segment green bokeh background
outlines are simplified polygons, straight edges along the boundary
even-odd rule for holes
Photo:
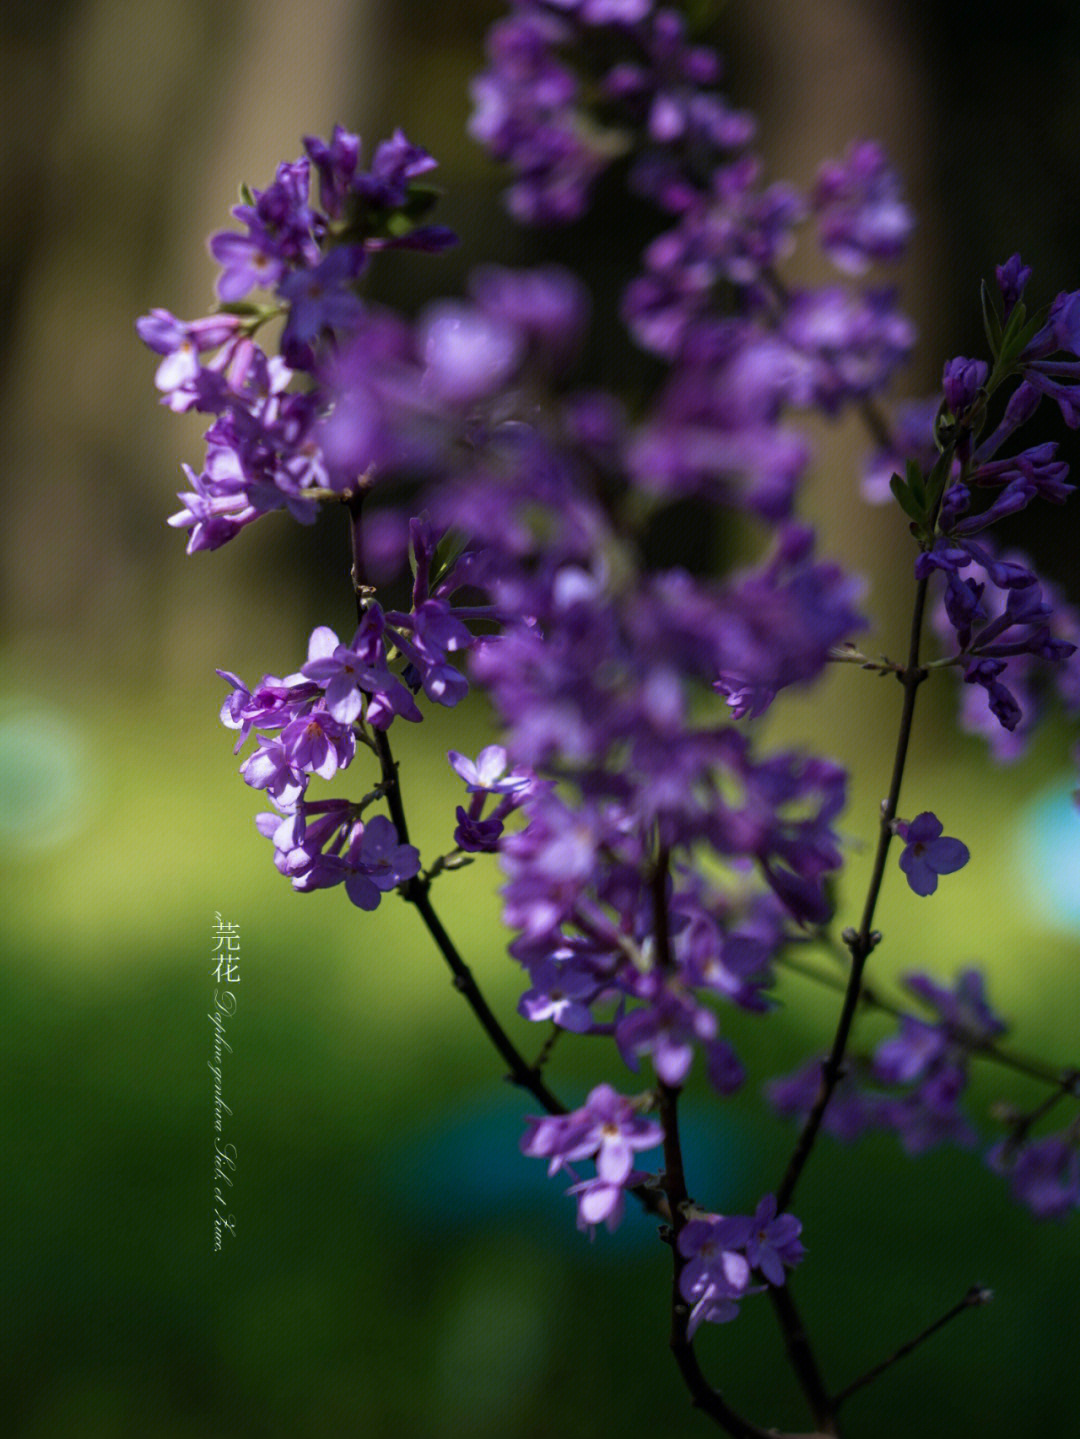
[[[152,360],[134,341],[133,317],[155,305],[202,314],[213,279],[202,238],[223,223],[240,178],[264,185],[276,162],[340,119],[374,141],[397,124],[439,156],[459,254],[396,257],[384,267],[383,295],[407,307],[459,286],[469,263],[556,255],[582,264],[602,296],[618,293],[604,225],[560,236],[518,236],[501,214],[493,170],[463,134],[466,90],[494,4],[71,1],[7,6],[0,30],[7,206],[0,224],[0,420],[6,476],[0,774],[5,1059],[0,1124],[6,1157],[2,1389],[9,1432],[31,1439],[246,1439],[250,1436],[678,1436],[702,1433],[665,1350],[669,1255],[641,1215],[590,1243],[574,1231],[572,1202],[516,1149],[528,1100],[511,1090],[413,914],[391,900],[366,917],[336,893],[296,897],[274,872],[250,821],[260,802],[237,778],[215,665],[252,677],[294,668],[313,623],[348,628],[345,538],[329,519],[307,532],[271,520],[223,551],[190,559],[165,525],[183,458],[198,464],[200,426],[155,407]],[[719,22],[734,98],[759,110],[770,171],[803,183],[854,134],[880,135],[902,167],[922,222],[902,279],[925,340],[907,387],[929,389],[945,353],[979,353],[974,281],[1019,246],[1043,295],[1078,284],[1078,25],[1060,5],[1031,3],[1022,34],[1005,5],[984,5],[978,30],[961,7],[731,2]],[[1073,1357],[1080,1229],[1031,1223],[974,1155],[935,1154],[912,1163],[884,1138],[848,1151],[823,1141],[797,1196],[809,1252],[797,1290],[829,1380],[839,1387],[938,1315],[978,1279],[998,1295],[850,1404],[849,1432],[886,1438],[1076,1432],[1080,1382]],[[972,846],[972,865],[920,902],[890,876],[880,911],[875,983],[921,965],[947,976],[978,960],[1023,1049],[1066,1064],[1080,1053],[1075,821],[1054,828],[1033,806],[1068,789],[1072,732],[1051,724],[1022,768],[993,769],[980,745],[951,734],[949,695],[926,693],[902,810],[932,807]],[[856,915],[899,706],[897,687],[847,669],[769,722],[769,737],[819,745],[854,768],[841,922]],[[859,502],[852,473],[864,440],[847,423],[815,434],[820,452],[808,504],[826,540],[869,576],[873,650],[900,651],[910,562],[902,523]],[[754,1083],[724,1106],[692,1084],[685,1117],[692,1190],[712,1208],[742,1210],[777,1182],[792,1136],[770,1119]],[[806,1424],[763,1299],[700,1342],[706,1371],[763,1424]],[[236,1155],[235,1235],[213,1252],[210,927],[216,910],[241,927],[241,975],[222,1083]],[[395,739],[416,842],[429,857],[447,848],[459,788],[443,757],[485,742],[484,714],[475,710],[432,719]],[[440,882],[439,907],[491,1000],[528,1054],[540,1041],[516,1015],[516,968],[507,962],[493,868],[480,864]],[[825,1041],[836,1000],[792,977],[781,1017],[733,1017],[731,1032],[755,1077],[793,1066]],[[1021,538],[1077,603],[1076,519],[1070,508]],[[551,1082],[572,1099],[608,1071],[588,1047],[569,1040],[556,1051]],[[973,1109],[1033,1093],[980,1072]],[[597,348],[618,367],[618,329],[607,328]]]

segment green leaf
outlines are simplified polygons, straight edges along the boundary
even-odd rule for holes
[[[907,460],[906,465],[906,473],[907,487],[925,515],[927,494],[923,475],[919,466],[914,460]]]
[[[1012,316],[1004,338],[1001,357],[1002,363],[1012,366],[1030,342],[1046,322],[1047,310],[1043,308],[1025,324],[1018,325],[1012,335],[1008,332],[1012,327]],[[1018,305],[1016,310],[1021,310],[1022,306]]]
[[[926,492],[926,508],[925,513],[927,517],[934,512],[941,498],[952,467],[953,453],[952,448],[947,448],[938,458],[927,479]]]
[[[432,562],[429,586],[432,591],[451,569],[468,544],[468,535],[463,531],[452,527],[443,536],[438,545]]]
[[[429,213],[441,197],[443,191],[437,187],[416,182],[409,184],[404,204],[400,207],[401,211],[415,221]]]
[[[255,197],[250,187],[246,182],[242,182],[239,187],[239,195],[241,203],[245,205],[254,207],[256,202]]]
[[[1011,344],[1015,336],[1025,323],[1027,318],[1026,307],[1022,301],[1018,301],[1014,307],[1005,325],[1003,335],[1003,347]]]
[[[987,283],[984,279],[981,283],[981,301],[985,333],[992,354],[995,360],[1000,356],[1002,345],[1003,333],[1000,319]]]
[[[925,514],[912,493],[899,475],[894,473],[890,480],[891,491],[905,513],[918,524],[923,524],[925,520]]]
[[[269,312],[267,306],[244,300],[229,302],[218,302],[214,308],[216,313],[222,313],[244,318],[264,316]]]

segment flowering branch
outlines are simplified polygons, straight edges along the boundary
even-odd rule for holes
[[[786,1279],[806,1255],[790,1202],[822,1128],[894,1127],[911,1151],[970,1134],[957,1106],[970,1053],[1035,1072],[997,1044],[1003,1029],[972,969],[950,990],[921,974],[906,981],[941,1021],[898,1012],[899,1030],[876,1050],[874,1074],[903,1095],[852,1095],[850,1037],[879,933],[872,927],[894,833],[907,886],[923,900],[971,857],[932,812],[897,814],[918,689],[934,667],[961,679],[965,723],[988,730],[999,753],[1015,754],[1032,725],[1047,664],[1073,713],[1080,713],[1079,621],[1017,556],[997,553],[982,531],[1038,499],[1059,505],[1073,489],[1053,443],[998,455],[1045,397],[1080,426],[1080,291],[1029,319],[1021,297],[1029,274],[1016,255],[996,271],[1000,305],[984,290],[984,320],[992,361],[948,360],[938,400],[886,419],[877,402],[916,338],[889,290],[855,283],[870,266],[899,259],[913,222],[886,156],[870,141],[823,165],[811,190],[761,182],[751,122],[719,92],[720,56],[693,39],[679,11],[644,0],[517,0],[492,32],[488,69],[474,81],[473,134],[514,171],[509,206],[524,224],[567,223],[586,211],[601,173],[624,160],[629,188],[653,205],[661,226],[621,298],[629,340],[657,360],[663,379],[636,402],[571,379],[590,310],[585,286],[561,268],[475,271],[467,298],[438,301],[412,321],[370,305],[360,283],[375,256],[403,247],[439,252],[455,237],[430,223],[432,156],[396,131],[361,169],[359,138],[338,127],[233,209],[241,229],[213,236],[220,310],[192,323],[157,310],[139,320],[139,334],[161,357],[156,380],[170,408],[210,413],[206,462],[169,523],[190,531],[188,551],[214,550],[275,509],[310,524],[324,504],[344,504],[350,519],[357,629],[349,642],[319,625],[298,671],[248,687],[229,671],[221,722],[255,744],[240,772],[274,807],[256,819],[280,870],[301,893],[341,885],[353,907],[369,912],[392,890],[413,905],[513,1080],[538,1100],[520,1147],[570,1176],[580,1229],[620,1223],[628,1193],[661,1218],[672,1251],[671,1348],[694,1404],[737,1439],[766,1436],[706,1383],[693,1349],[698,1326],[733,1321],[746,1298],[767,1291],[819,1436],[836,1436],[838,1403],[882,1368],[831,1397]],[[905,697],[861,924],[842,933],[850,960],[832,1044],[821,1068],[772,1085],[776,1103],[804,1118],[780,1187],[745,1214],[712,1214],[689,1200],[678,1103],[695,1061],[720,1097],[737,1091],[746,1074],[721,1025],[726,1005],[763,1015],[794,924],[822,935],[843,850],[834,824],[845,803],[846,772],[824,756],[769,751],[755,722],[786,688],[812,683],[833,660],[898,677]],[[816,536],[796,515],[810,445],[784,418],[797,407],[830,415],[858,409],[878,450],[863,488],[898,504],[919,547],[907,662],[869,659],[850,639],[864,625],[858,580],[816,553]],[[425,704],[455,708],[473,686],[486,691],[501,726],[499,743],[446,758],[465,788],[449,848],[425,869],[411,840],[390,725],[423,721]],[[552,1033],[529,1065],[495,1016],[430,900],[437,874],[497,853],[511,955],[528,976],[517,1010]],[[651,565],[650,520],[678,500],[749,512],[770,537],[753,565],[719,580]],[[1032,1127],[1078,1087],[1071,1073],[989,1156],[1034,1213],[1059,1216],[1080,1204],[1080,1124],[1034,1139]],[[540,1072],[561,1032],[613,1046],[632,1073],[647,1059],[656,1081],[634,1095],[599,1083],[574,1110],[561,1103]],[[808,220],[841,283],[788,288],[776,272]],[[309,799],[309,782],[344,772],[366,745],[380,770],[361,798]],[[413,592],[401,609],[385,609],[371,579],[409,564]],[[255,338],[271,314],[284,318],[279,355],[266,355]],[[927,616],[950,653],[924,664],[920,645]],[[661,1180],[635,1167],[637,1153],[663,1146]],[[983,436],[996,392],[1018,378],[996,427]]]
[[[470,969],[461,956],[437,914],[429,896],[430,880],[415,875],[401,884],[402,897],[416,908],[425,926],[452,972],[454,987],[462,994],[498,1052],[509,1067],[508,1079],[529,1091],[550,1114],[565,1114],[567,1109],[548,1087],[541,1075],[539,1065],[529,1065],[507,1034],[485,999]],[[404,845],[409,843],[409,830],[402,796],[399,773],[386,730],[374,729],[373,737],[382,772],[381,786],[399,839]],[[352,553],[352,577],[356,599],[358,622],[362,622],[372,591],[365,577],[361,520],[366,484],[361,484],[348,496]]]

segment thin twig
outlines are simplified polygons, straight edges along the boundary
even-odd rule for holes
[[[916,693],[927,673],[919,666],[919,651],[928,582],[920,581],[917,586],[906,669],[898,675],[905,692],[888,797],[882,807],[877,851],[858,933],[850,930],[844,937],[851,954],[851,965],[832,1047],[823,1067],[819,1091],[800,1133],[777,1194],[777,1212],[786,1210],[818,1136],[827,1106],[843,1072],[843,1062],[854,1017],[859,1005],[865,962],[881,937],[872,928],[893,830],[912,726]],[[831,1403],[790,1293],[772,1301],[795,1373],[815,1415],[815,1422],[826,1432],[835,1432],[835,1403]]]
[[[904,699],[888,796],[882,806],[877,850],[858,932],[846,931],[844,937],[851,954],[851,965],[838,1024],[830,1052],[823,1066],[821,1084],[813,1106],[805,1121],[777,1194],[777,1206],[780,1213],[787,1208],[804,1167],[813,1149],[826,1109],[842,1073],[844,1056],[859,998],[863,971],[868,957],[881,937],[872,926],[893,833],[892,823],[895,819],[911,733],[917,691],[927,674],[919,665],[919,652],[928,581],[924,579],[917,584],[906,668],[899,677],[904,689]]]
[[[1016,1053],[992,1040],[984,1040],[961,1029],[949,1028],[950,1038],[974,1058],[980,1058],[1000,1065],[1032,1079],[1058,1087],[1067,1087],[1070,1071],[1056,1070],[1040,1061]],[[792,972],[838,992],[846,990],[846,980],[838,974],[821,970],[790,954],[777,955],[774,961]],[[910,1012],[896,1002],[883,998],[878,990],[864,983],[860,993],[860,1005],[900,1019]],[[833,940],[823,934],[820,939],[832,948]]]
[[[833,1400],[837,1408],[853,1394],[870,1383],[895,1364],[915,1350],[927,1339],[967,1309],[984,1305],[992,1301],[994,1293],[983,1286],[973,1285],[961,1301],[950,1308],[947,1312],[912,1339],[901,1346],[885,1359],[874,1366],[839,1392]]]
[[[671,1222],[661,1233],[672,1249],[673,1261],[669,1345],[693,1404],[735,1439],[776,1439],[775,1432],[763,1430],[733,1409],[718,1391],[707,1382],[698,1361],[688,1332],[690,1308],[681,1293],[680,1280],[686,1261],[678,1246],[678,1237],[688,1221],[687,1211],[690,1201],[687,1188],[678,1119],[679,1087],[660,1082],[657,1088],[659,1114],[663,1130],[664,1172],[661,1182],[667,1201]],[[668,851],[661,847],[652,878],[654,921],[653,930],[657,970],[669,974],[675,967],[671,950],[667,903]]]
[[[403,897],[416,908],[436,945],[452,971],[454,987],[462,994],[509,1069],[508,1078],[532,1094],[549,1114],[565,1114],[568,1109],[549,1089],[536,1066],[530,1065],[511,1040],[486,1001],[470,969],[451,940],[432,904],[428,893],[429,881],[412,878],[399,887]],[[375,735],[390,814],[402,843],[408,843],[408,829],[397,770],[387,734],[376,730]]]

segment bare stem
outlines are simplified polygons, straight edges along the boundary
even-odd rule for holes
[[[690,1204],[680,1138],[678,1111],[680,1087],[661,1082],[657,1087],[658,1109],[664,1136],[664,1174],[661,1182],[670,1216],[670,1225],[661,1232],[671,1247],[673,1259],[669,1345],[693,1404],[735,1439],[777,1439],[775,1432],[763,1430],[732,1408],[720,1393],[709,1384],[701,1369],[688,1332],[690,1309],[680,1290],[680,1278],[686,1262],[678,1247],[678,1237],[688,1221],[687,1209]],[[667,905],[668,851],[661,847],[653,875],[654,938],[657,968],[663,973],[673,971]]]
[[[787,1208],[814,1145],[827,1107],[843,1071],[843,1062],[854,1016],[859,1004],[864,964],[881,937],[872,927],[891,842],[912,727],[917,689],[927,676],[918,661],[928,582],[922,579],[917,584],[906,667],[898,677],[904,688],[904,699],[888,796],[882,805],[877,850],[858,932],[847,930],[843,936],[851,954],[851,966],[832,1048],[823,1066],[821,1083],[813,1106],[800,1133],[786,1171],[777,1192],[778,1212]]]
[[[850,1396],[870,1383],[903,1358],[910,1354],[931,1336],[969,1308],[978,1307],[991,1302],[993,1295],[991,1291],[979,1285],[973,1285],[963,1299],[912,1339],[901,1346],[890,1355],[848,1385],[835,1396],[834,1402],[837,1408]]]
[[[836,1436],[840,1434],[836,1422],[836,1405],[829,1395],[806,1329],[788,1283],[781,1286],[770,1285],[768,1292],[784,1341],[789,1363],[813,1415],[815,1423],[822,1434]]]

